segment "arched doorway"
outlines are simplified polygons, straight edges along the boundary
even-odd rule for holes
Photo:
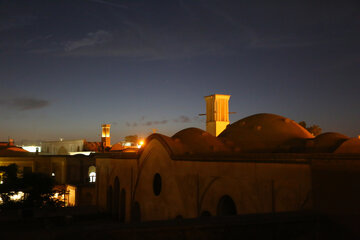
[[[121,191],[120,198],[120,214],[119,219],[121,222],[125,222],[126,216],[126,193],[124,187]]]
[[[217,215],[220,216],[227,216],[236,215],[237,213],[236,206],[233,200],[230,196],[226,195],[224,195],[219,201],[217,208]]]
[[[114,182],[114,199],[113,203],[114,205],[113,210],[113,214],[112,212],[114,218],[117,219],[118,219],[119,215],[119,208],[120,202],[119,204],[120,198],[120,188],[119,181],[118,177],[115,177]]]

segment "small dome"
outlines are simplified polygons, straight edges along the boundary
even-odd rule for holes
[[[342,143],[349,139],[349,137],[339,133],[329,132],[328,133],[324,133],[317,136],[313,139],[308,141],[307,146],[307,152],[320,153],[331,153],[335,151]]]
[[[22,148],[18,147],[6,147],[8,148],[4,148],[0,150],[0,156],[5,156],[22,155],[27,155],[29,152],[26,150]]]
[[[110,150],[111,151],[119,151],[124,149],[124,148],[121,142],[119,142],[113,145],[112,146]]]
[[[342,143],[334,152],[335,153],[360,153],[360,139],[356,138],[350,138]]]
[[[180,143],[184,149],[182,151],[186,154],[201,154],[206,153],[223,152],[229,149],[220,140],[208,133],[203,130],[196,128],[188,128],[183,130],[182,130],[175,134],[172,138],[176,143]]]
[[[313,138],[313,135],[294,121],[290,119],[278,115],[263,113],[250,116],[240,120],[228,126],[219,136],[225,143],[231,145],[235,148],[238,148],[240,152],[300,152],[304,150],[305,139]]]

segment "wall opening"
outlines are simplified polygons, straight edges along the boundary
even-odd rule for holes
[[[95,183],[96,181],[96,167],[94,166],[90,166],[88,170],[89,182],[91,183]]]
[[[113,211],[113,217],[116,219],[118,219],[119,215],[120,195],[120,190],[119,181],[118,177],[115,177],[114,182],[114,190]]]
[[[230,196],[226,195],[224,195],[219,201],[217,209],[217,215],[220,216],[226,216],[237,215],[236,205],[235,204],[233,200]]]
[[[160,195],[162,186],[162,182],[161,177],[159,173],[157,173],[154,175],[153,184],[153,191],[156,196]]]

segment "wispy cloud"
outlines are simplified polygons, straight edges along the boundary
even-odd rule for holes
[[[180,116],[174,119],[170,120],[162,119],[164,120],[151,120],[143,121],[146,119],[144,115],[139,121],[129,122],[127,122],[125,123],[127,127],[149,126],[160,125],[164,125],[170,123],[168,122],[183,123],[202,122],[204,121],[198,117],[190,117],[183,115]]]
[[[136,122],[126,122],[126,126],[129,127],[137,127],[138,125],[138,123]]]
[[[98,30],[100,31],[92,32],[88,33],[85,37],[77,40],[69,41],[63,43],[64,47],[64,50],[67,52],[73,51],[80,48],[86,47],[90,47],[103,44],[111,40],[112,39],[112,35],[110,32],[102,30]]]
[[[178,118],[173,120],[175,122],[183,123],[187,123],[191,122],[191,119],[188,117],[183,115],[179,117]]]
[[[47,107],[50,103],[48,100],[46,100],[35,98],[13,98],[15,99],[7,100],[0,100],[0,105],[3,105],[11,109],[13,109],[21,111],[32,110],[39,109]]]
[[[160,125],[168,123],[168,120],[164,120],[160,121],[148,121],[142,124],[145,126]]]
[[[126,122],[126,126],[129,127],[145,126],[162,125],[166,124],[170,121],[166,120],[154,120],[156,121],[151,121],[141,122],[143,121],[135,122]]]

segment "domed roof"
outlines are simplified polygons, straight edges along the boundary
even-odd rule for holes
[[[356,138],[350,138],[342,143],[334,152],[335,153],[360,153],[360,139]]]
[[[307,152],[322,153],[331,153],[335,151],[342,143],[349,139],[349,137],[339,133],[329,132],[328,133],[324,133],[317,136],[314,139],[310,140],[307,144]]]
[[[172,138],[177,143],[177,145],[181,144],[182,148],[182,152],[185,154],[200,154],[207,153],[222,152],[230,150],[225,144],[218,139],[207,132],[203,130],[196,128],[188,128],[183,130],[182,130],[175,134]]]
[[[228,126],[219,136],[224,142],[231,145],[235,148],[238,148],[240,152],[298,152],[304,150],[305,139],[313,138],[313,135],[294,121],[292,120],[278,115],[265,113],[261,113],[250,116],[240,120]]]
[[[0,155],[2,156],[6,156],[21,155],[25,155],[23,154],[27,155],[29,152],[26,150],[22,148],[13,146],[11,147],[4,148],[0,150]]]
[[[119,142],[113,145],[112,146],[110,150],[111,151],[117,151],[125,149],[124,148],[121,142]]]

